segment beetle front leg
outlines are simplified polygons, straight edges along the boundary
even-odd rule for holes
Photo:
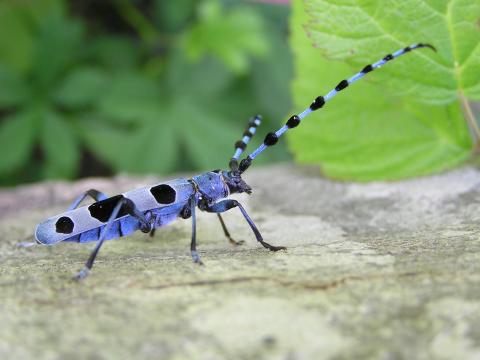
[[[205,211],[215,213],[222,213],[231,209],[235,207],[238,207],[249,225],[254,233],[257,240],[259,242],[267,249],[272,251],[285,250],[286,248],[282,246],[275,246],[271,245],[263,240],[263,238],[258,229],[243,207],[238,201],[230,199],[226,199],[228,200],[223,200],[219,202],[205,207]]]

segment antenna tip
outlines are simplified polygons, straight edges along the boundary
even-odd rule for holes
[[[423,48],[424,47],[429,48],[435,52],[437,52],[437,50],[433,45],[426,43],[421,43],[417,44],[418,49],[419,48]]]

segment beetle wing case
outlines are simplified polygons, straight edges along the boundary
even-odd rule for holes
[[[45,220],[36,227],[35,238],[39,244],[50,245],[63,241],[87,242],[99,239],[101,229],[105,226],[114,207],[122,197],[132,200],[141,212],[152,211],[158,218],[155,226],[165,225],[175,218],[194,192],[192,184],[185,179],[178,179],[148,187],[140,188],[93,203],[55,216]],[[138,221],[124,212],[120,212],[105,238],[109,239],[123,236],[140,229]]]

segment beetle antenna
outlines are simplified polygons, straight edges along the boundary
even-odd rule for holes
[[[249,119],[248,125],[243,134],[243,138],[235,143],[235,152],[229,163],[230,169],[235,172],[238,171],[239,163],[238,165],[238,160],[246,148],[248,143],[255,133],[257,128],[261,123],[262,117],[259,115],[255,115]]]
[[[376,69],[381,67],[390,61],[413,50],[426,47],[436,51],[435,47],[429,44],[419,43],[404,48],[397,51],[392,54],[388,54],[382,59],[372,64],[367,65],[359,72],[348,79],[345,79],[339,82],[338,85],[324,96],[318,96],[311,104],[311,105],[298,115],[294,115],[289,118],[285,125],[275,132],[269,132],[266,136],[264,142],[254,151],[241,161],[238,167],[239,172],[242,173],[247,170],[255,158],[270,146],[275,145],[281,136],[290,129],[294,128],[299,125],[302,120],[314,111],[323,107],[325,103],[335,96],[339,92],[347,87],[351,84],[363,77],[368,73]],[[231,159],[236,162],[239,155]],[[238,152],[238,148],[236,154],[241,154],[243,150]]]

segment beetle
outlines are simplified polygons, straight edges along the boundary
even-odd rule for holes
[[[426,47],[436,51],[431,44],[418,43],[406,47],[384,57],[375,63],[367,65],[359,72],[347,79],[340,81],[337,86],[324,96],[319,96],[302,112],[289,118],[285,125],[275,132],[269,132],[259,147],[239,162],[240,157],[261,122],[261,117],[257,115],[251,118],[241,140],[235,142],[235,152],[229,163],[229,169],[209,171],[188,179],[177,179],[130,191],[110,197],[94,189],[89,190],[75,199],[68,211],[45,220],[36,227],[35,236],[38,243],[45,245],[51,245],[64,241],[84,243],[98,241],[82,270],[76,275],[76,279],[83,279],[89,274],[98,253],[105,240],[126,236],[137,230],[153,235],[156,228],[164,226],[178,218],[192,219],[191,253],[194,263],[203,264],[196,248],[196,209],[217,214],[225,235],[233,245],[241,244],[232,238],[221,216],[222,213],[234,208],[238,208],[250,227],[259,243],[268,250],[275,251],[286,249],[282,246],[275,246],[265,242],[260,232],[241,204],[236,200],[227,198],[233,193],[252,193],[252,188],[243,180],[242,175],[250,166],[256,157],[269,147],[275,145],[280,137],[290,129],[297,127],[306,116],[322,107],[338,93],[369,73],[396,58],[413,50]],[[88,196],[96,201],[90,205],[79,207],[80,203]]]

